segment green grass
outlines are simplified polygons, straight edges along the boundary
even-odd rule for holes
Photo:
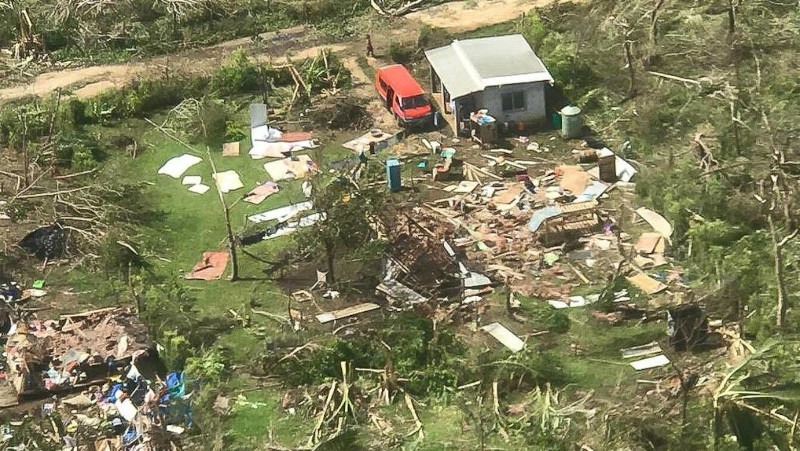
[[[156,173],[168,159],[191,151],[142,121],[128,120],[110,127],[96,126],[89,131],[104,135],[125,133],[138,138],[146,147],[134,160],[120,153],[110,155],[98,177],[100,181],[115,184],[148,183],[146,194],[159,215],[129,241],[137,243],[154,273],[179,282],[195,300],[199,315],[209,317],[228,315],[229,308],[244,314],[252,301],[262,310],[284,315],[286,308],[285,295],[265,270],[267,265],[240,254],[240,281],[229,282],[230,264],[221,281],[187,281],[182,277],[198,261],[203,251],[227,249],[225,225],[219,199],[213,187],[212,171],[204,145],[192,145],[204,161],[188,170],[184,175],[199,175],[212,189],[203,195],[191,194],[180,180]],[[265,442],[267,436],[284,445],[303,444],[308,427],[302,418],[284,415],[279,407],[283,392],[276,388],[253,389],[259,382],[242,375],[248,372],[240,369],[233,373],[225,391],[235,395],[245,389],[248,401],[267,403],[266,407],[237,409],[224,423],[235,449],[253,449],[253,444]],[[258,229],[246,220],[246,216],[304,200],[299,181],[278,182],[282,190],[258,205],[238,201],[250,188],[270,179],[262,166],[267,160],[253,160],[247,155],[250,137],[242,140],[240,157],[222,157],[219,147],[209,150],[217,171],[235,170],[246,187],[225,195],[226,202],[231,206],[231,221],[235,233]],[[239,324],[217,338],[217,344],[230,349],[232,362],[239,368],[246,367],[263,349],[265,337],[278,331],[277,322],[252,314],[252,328],[246,329]],[[81,302],[95,306],[119,303],[125,298],[127,287],[88,269],[79,269],[50,277],[59,279],[56,285],[86,292]],[[312,152],[312,158],[320,157],[318,163],[324,163],[347,156],[350,152],[340,144],[355,137],[357,131],[325,136],[320,150]],[[248,252],[274,261],[278,253],[292,245],[292,237],[282,237],[247,247]],[[247,122],[246,115],[238,119]]]

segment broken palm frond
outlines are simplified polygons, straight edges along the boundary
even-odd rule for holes
[[[423,429],[423,424],[420,419],[414,407],[413,401],[410,396],[406,393],[404,393],[404,398],[406,406],[411,413],[412,417],[415,422],[415,429],[408,433],[406,436],[410,436],[416,434],[418,434],[419,439],[421,440],[425,437]]]
[[[522,428],[539,427],[543,432],[557,436],[565,436],[572,424],[573,417],[577,415],[584,415],[587,420],[592,418],[597,410],[586,406],[593,393],[589,392],[578,400],[563,406],[560,397],[564,392],[552,389],[549,383],[544,388],[536,387],[523,407],[529,411],[519,419],[509,423],[509,426],[518,426]]]
[[[356,386],[348,378],[348,363],[343,361],[340,364],[342,375],[342,381],[332,381],[322,408],[318,413],[315,426],[307,442],[307,446],[314,446],[326,440],[325,436],[329,438],[341,435],[350,420],[358,425],[358,411],[353,401],[355,394],[353,390]],[[338,405],[334,408],[333,406],[336,402],[338,397]]]
[[[769,361],[771,351],[780,343],[776,340],[770,340],[762,347],[757,349],[724,375],[713,394],[714,416],[714,431],[720,431],[722,426],[720,423],[727,414],[734,412],[736,407],[748,410],[759,416],[776,421],[787,427],[795,428],[795,422],[787,415],[781,414],[780,410],[785,408],[786,403],[796,403],[800,398],[796,394],[783,390],[779,387],[767,387],[759,389],[752,389],[753,382],[760,379],[764,374],[770,373],[774,362]],[[749,401],[757,401],[756,406]],[[772,402],[774,407],[767,407]]]

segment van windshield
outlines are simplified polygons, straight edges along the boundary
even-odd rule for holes
[[[419,96],[407,97],[401,99],[401,107],[404,109],[410,109],[415,108],[422,107],[427,105],[427,101],[424,95],[417,95]]]

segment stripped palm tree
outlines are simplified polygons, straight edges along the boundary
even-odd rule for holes
[[[779,342],[771,339],[762,347],[757,349],[724,375],[713,395],[714,418],[713,422],[715,447],[723,434],[724,420],[728,420],[734,425],[739,424],[744,413],[751,424],[766,422],[778,427],[786,429],[791,442],[796,429],[797,414],[788,414],[787,409],[792,405],[796,411],[800,397],[796,390],[792,392],[785,390],[786,381],[765,385],[762,380],[767,377],[774,378],[774,369],[778,363],[784,367],[783,362],[778,362],[779,354],[775,352]],[[751,442],[755,438],[747,435],[747,431],[733,427],[739,443]],[[758,385],[762,388],[754,389]]]

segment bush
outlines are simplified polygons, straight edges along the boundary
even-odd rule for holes
[[[237,50],[229,57],[217,71],[212,78],[210,86],[211,90],[222,95],[231,95],[236,93],[257,91],[261,85],[259,76],[261,75],[256,65],[252,64],[248,59],[244,50]]]
[[[446,45],[450,42],[451,36],[446,30],[428,25],[424,24],[420,30],[416,44],[418,49],[426,50],[432,48],[434,48]]]
[[[396,41],[391,41],[388,51],[390,59],[395,63],[400,64],[407,64],[411,62],[415,54],[415,49],[409,46],[401,44]]]
[[[525,315],[530,317],[535,327],[555,333],[566,333],[570,327],[570,321],[568,316],[560,310],[555,309],[547,303],[537,299],[528,298],[522,299],[522,303],[521,307]]]
[[[269,352],[265,359],[266,366],[284,382],[291,385],[318,384],[330,379],[340,379],[339,361],[350,362],[354,367],[385,368],[390,358],[397,377],[410,379],[402,385],[412,394],[440,393],[446,387],[456,386],[465,371],[458,359],[466,352],[466,347],[449,330],[434,330],[430,320],[409,313],[376,325],[372,332],[345,339],[339,337],[330,346],[316,351],[301,360],[289,359],[279,362],[282,354]],[[391,351],[387,350],[380,341],[390,345]]]
[[[75,171],[83,171],[93,169],[99,166],[104,157],[104,153],[101,151],[97,142],[94,138],[88,136],[80,135],[65,134],[56,136],[54,153],[56,160],[56,164],[62,167],[71,169]]]

